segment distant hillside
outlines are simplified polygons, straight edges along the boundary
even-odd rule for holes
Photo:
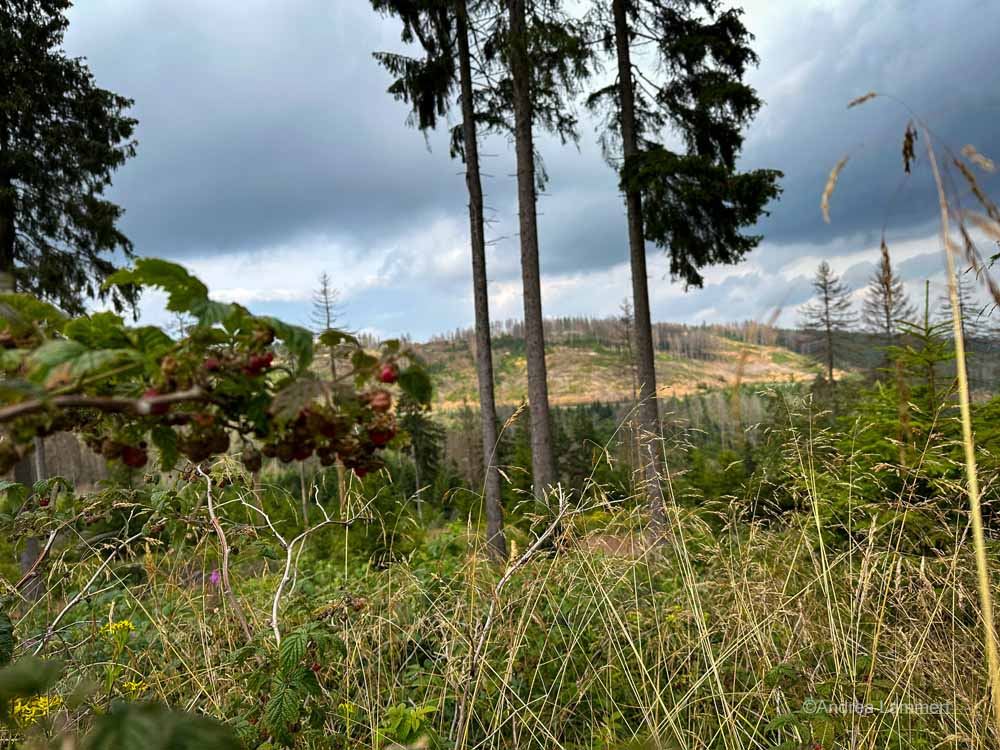
[[[707,388],[713,389],[742,383],[788,382],[812,379],[820,369],[807,358],[778,347],[741,344],[719,338],[716,355],[709,359],[695,359],[660,351],[655,358],[661,395],[680,396]],[[553,404],[568,405],[601,401],[618,402],[633,398],[635,384],[626,349],[618,350],[583,342],[570,344],[553,343],[547,346],[550,400]],[[476,375],[473,350],[469,344],[436,342],[417,346],[429,366],[435,381],[437,408],[445,410],[478,403]],[[513,339],[501,339],[494,344],[497,402],[501,405],[515,405],[527,397],[526,365],[523,343]]]
[[[821,369],[812,359],[778,344],[778,330],[751,326],[690,326],[657,323],[654,333],[658,385],[662,396],[682,396],[699,390],[724,388],[740,383],[784,383],[812,380]],[[547,360],[551,403],[569,405],[598,401],[617,402],[633,399],[636,386],[628,343],[630,334],[626,321],[618,319],[563,318],[546,321]],[[415,346],[428,364],[436,383],[436,406],[443,411],[478,403],[473,337],[470,331],[457,331],[451,335]],[[498,405],[516,405],[526,398],[527,388],[523,333],[520,322],[507,322],[496,325],[493,342]]]
[[[814,335],[797,330],[747,323],[726,325],[653,324],[658,384],[662,397],[679,397],[702,390],[715,390],[736,385],[812,381],[824,368],[816,359],[820,349]],[[545,323],[550,399],[554,405],[569,405],[597,402],[623,402],[633,399],[635,384],[629,346],[631,332],[626,318],[595,319],[583,317],[547,319]],[[478,405],[473,332],[465,328],[414,346],[427,363],[435,381],[435,407],[447,410]],[[527,390],[523,324],[519,321],[500,321],[494,323],[493,340],[497,403],[501,406],[515,406],[526,398]],[[884,364],[884,351],[875,335],[854,331],[837,340],[837,355],[841,376],[851,373],[871,373]],[[1000,370],[1000,349],[993,340],[984,339],[968,342],[970,372],[975,391],[994,394]]]

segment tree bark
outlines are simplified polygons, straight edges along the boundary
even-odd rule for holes
[[[531,65],[528,53],[525,0],[508,0],[510,35],[510,62],[512,75],[520,241],[529,403],[531,422],[533,492],[537,499],[544,500],[548,489],[555,484],[556,476],[551,434],[541,298],[536,203],[536,181],[532,127],[533,109],[531,94]]]
[[[640,463],[644,477],[651,522],[655,526],[661,526],[666,518],[661,481],[659,441],[660,430],[654,353],[646,262],[646,253],[640,194],[637,190],[625,189],[633,297],[636,367],[639,384],[639,402],[638,411],[640,438]],[[613,0],[619,84],[620,122],[625,163],[637,155],[639,150],[635,119],[633,82],[631,71],[629,29],[624,0]]]
[[[5,175],[0,178],[0,293],[13,293],[15,289],[14,267],[15,255],[15,206],[12,193],[13,189],[12,181]]]
[[[829,312],[828,314],[828,320],[826,328],[827,348],[828,379],[830,384],[834,384],[834,339],[832,327],[832,324],[829,320]]]
[[[501,489],[499,472],[495,462],[495,455],[499,438],[496,414],[486,260],[484,205],[479,159],[473,90],[466,0],[457,0],[457,32],[467,187],[468,191],[474,301],[476,361],[482,432],[484,479],[484,504],[487,526],[487,544],[491,557],[499,561],[506,561],[507,555],[501,500]]]

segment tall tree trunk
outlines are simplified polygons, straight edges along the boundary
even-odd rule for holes
[[[14,267],[15,235],[15,208],[12,182],[8,176],[4,175],[0,180],[0,293],[11,293],[15,291]]]
[[[660,458],[658,438],[660,431],[653,341],[647,277],[645,239],[642,221],[641,196],[638,191],[626,189],[625,193],[633,294],[636,367],[639,384],[639,397],[640,463],[643,469],[651,522],[656,526],[662,525],[665,519],[664,501],[661,483]],[[620,121],[625,162],[639,153],[635,121],[634,96],[631,70],[628,22],[624,0],[613,0],[619,79]]]
[[[540,283],[536,204],[536,182],[532,128],[533,114],[531,87],[531,65],[528,51],[525,0],[508,0],[510,35],[510,60],[513,88],[514,123],[519,213],[519,224],[529,402],[531,425],[533,492],[537,499],[544,499],[547,491],[556,481],[548,398]]]
[[[499,472],[495,462],[495,455],[499,438],[496,413],[488,292],[484,219],[484,204],[481,180],[474,103],[466,0],[457,0],[457,30],[460,70],[461,100],[469,210],[475,318],[476,359],[482,431],[484,478],[484,502],[487,527],[487,543],[491,556],[499,561],[506,561],[507,555],[501,500],[501,489]]]

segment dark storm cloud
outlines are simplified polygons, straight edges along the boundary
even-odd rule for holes
[[[994,126],[1000,110],[1000,47],[996,45],[995,30],[1000,24],[1000,3],[977,0],[886,0],[866,3],[845,3],[840,9],[797,13],[789,3],[788,25],[762,52],[762,66],[752,77],[767,105],[751,131],[745,155],[747,166],[779,168],[785,172],[785,194],[760,227],[771,243],[824,242],[849,235],[876,235],[886,223],[890,232],[906,234],[935,215],[936,203],[921,140],[917,154],[918,168],[908,180],[904,176],[901,154],[902,135],[913,115],[927,121],[938,143],[957,149],[970,142],[986,153],[1000,153],[1000,131]],[[828,227],[819,220],[819,198],[831,168],[842,155],[851,155],[832,200],[833,223]],[[899,101],[880,98],[848,111],[847,102],[871,90],[896,97]]]
[[[334,262],[344,275],[377,274],[377,282],[346,293],[361,321],[379,315],[389,324],[394,305],[405,312],[406,329],[422,336],[471,321],[466,263],[448,265],[448,276],[415,263],[411,239],[439,221],[462,229],[466,217],[461,164],[448,158],[445,134],[425,138],[405,125],[407,108],[384,93],[390,78],[370,57],[373,50],[399,48],[397,23],[375,16],[365,0],[306,0],[230,2],[90,0],[75,7],[66,47],[87,57],[101,85],[135,98],[140,155],[118,173],[113,195],[127,209],[125,227],[140,252],[192,261],[236,253],[248,261],[295,246],[311,246],[317,271]],[[750,256],[756,271],[731,275],[683,297],[673,292],[662,268],[651,280],[666,295],[654,309],[658,317],[754,317],[776,304],[795,305],[808,297],[808,271],[786,269],[801,258],[839,257],[875,247],[884,224],[893,242],[930,235],[935,206],[925,171],[903,181],[899,142],[909,114],[899,103],[880,99],[848,112],[845,102],[870,89],[895,94],[926,119],[938,137],[957,148],[971,141],[985,154],[1000,155],[999,45],[1000,3],[977,0],[888,0],[831,4],[814,0],[746,0],[747,24],[757,37],[761,65],[750,78],[767,104],[748,133],[743,166],[783,169],[784,195],[760,227],[766,242]],[[614,176],[595,143],[594,122],[582,119],[579,150],[540,133],[538,142],[550,180],[539,205],[542,269],[547,276],[580,278],[577,298],[566,287],[546,305],[546,312],[589,312],[596,302],[583,273],[606,274],[617,286],[602,291],[601,305],[613,308],[628,291],[626,276],[613,270],[627,260],[623,207]],[[490,279],[507,288],[519,278],[512,152],[505,139],[492,139],[483,146],[486,198],[492,220]],[[833,199],[831,226],[821,220],[818,200],[831,166],[845,153],[852,154]],[[282,310],[296,304],[307,315],[308,286],[288,280],[280,296]],[[424,236],[419,253],[434,253],[454,245],[453,231],[437,243]],[[871,267],[856,265],[850,279],[862,284]],[[898,267],[908,276],[917,270],[915,257]],[[421,304],[428,291],[447,306]],[[242,285],[225,277],[212,287]],[[507,315],[518,308],[500,300]],[[245,288],[251,299],[270,299]],[[417,266],[428,274],[414,279]]]
[[[101,84],[135,98],[134,114],[139,120],[139,156],[118,173],[114,195],[127,208],[126,229],[142,253],[179,255],[260,248],[298,235],[322,233],[369,242],[454,207],[462,183],[442,144],[430,153],[421,136],[405,127],[406,108],[384,93],[390,78],[372,60],[371,51],[398,47],[397,32],[358,2],[296,0],[292,2],[206,3],[184,0],[168,3],[138,2],[77,6],[67,44],[73,53],[85,54]]]

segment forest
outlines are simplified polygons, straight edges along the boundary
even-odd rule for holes
[[[746,12],[720,0],[374,0],[357,4],[399,44],[363,52],[401,117],[384,128],[417,135],[462,183],[446,197],[462,218],[463,314],[453,316],[428,277],[422,305],[444,309],[431,337],[368,325],[379,310],[352,302],[352,269],[313,267],[305,314],[280,315],[254,298],[222,294],[191,255],[148,252],[133,235],[115,178],[142,157],[140,101],[104,88],[86,59],[66,50],[73,23],[96,8],[63,0],[0,2],[0,746],[111,750],[278,748],[501,748],[763,750],[995,748],[1000,742],[1000,674],[995,601],[1000,581],[1000,292],[991,274],[1000,253],[1000,209],[989,195],[996,164],[973,144],[941,138],[933,119],[858,80],[856,97],[837,104],[862,121],[879,105],[894,113],[890,137],[825,160],[804,223],[824,229],[845,220],[851,171],[874,159],[915,192],[884,196],[919,217],[938,270],[920,275],[886,217],[874,232],[863,281],[841,258],[805,254],[805,297],[763,306],[759,317],[698,319],[658,320],[658,286],[717,290],[718,276],[768,252],[767,219],[789,199],[784,170],[746,159],[748,131],[768,106],[750,79],[760,60]],[[628,283],[613,315],[600,303],[563,314],[550,278],[544,206],[559,163],[544,160],[553,144],[579,144],[595,123],[608,189],[618,203],[620,246],[606,248]],[[504,307],[491,171],[508,170],[518,314]]]

